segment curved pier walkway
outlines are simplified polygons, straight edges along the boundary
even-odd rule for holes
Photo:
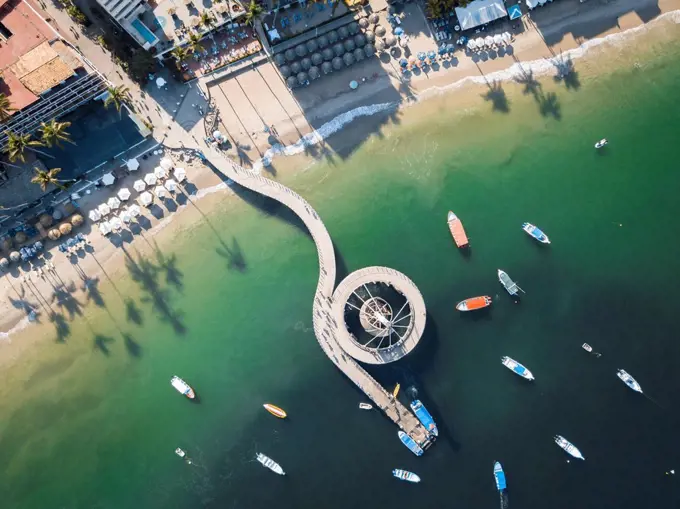
[[[349,335],[344,324],[344,318],[338,308],[343,311],[345,300],[334,305],[334,291],[336,276],[336,268],[333,243],[325,226],[313,208],[299,195],[285,186],[241,167],[201,141],[199,143],[207,160],[225,175],[244,187],[282,203],[294,212],[304,222],[316,245],[319,262],[319,278],[313,304],[313,326],[317,340],[326,354],[343,373],[351,380],[390,418],[424,448],[430,445],[429,435],[411,411],[404,406],[389,393],[355,361],[341,345],[347,345]],[[394,275],[399,274],[409,281],[404,275],[390,269],[373,267],[383,273],[390,271]],[[422,322],[416,320],[416,327],[424,327],[424,302]],[[414,326],[414,332],[419,340],[422,329],[415,330]],[[380,280],[380,276],[376,272],[371,280]],[[390,362],[386,359],[381,362]]]

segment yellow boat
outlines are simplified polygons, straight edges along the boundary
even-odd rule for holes
[[[392,396],[394,398],[396,398],[400,390],[400,385],[401,384],[397,383],[393,391]]]
[[[281,419],[285,419],[287,417],[287,413],[282,409],[279,407],[268,403],[263,405],[266,410],[273,415]]]

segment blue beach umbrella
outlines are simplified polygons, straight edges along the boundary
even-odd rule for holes
[[[418,58],[422,61],[424,61],[426,58],[426,53],[424,52],[419,52],[417,55]]]
[[[439,47],[438,51],[439,55],[443,55],[447,53],[447,49],[446,45],[443,45]]]
[[[455,52],[456,48],[457,47],[453,44],[447,44],[446,49],[449,53],[451,53]]]
[[[397,36],[403,35],[404,34],[404,30],[400,27],[397,27],[394,31],[393,33]]]
[[[434,51],[430,51],[428,54],[428,58],[433,59],[437,58],[436,57],[436,53]]]
[[[407,59],[403,58],[399,61],[400,66],[405,68],[406,67],[408,66],[408,62]]]

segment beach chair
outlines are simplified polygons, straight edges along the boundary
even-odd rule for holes
[[[301,21],[302,20],[302,16],[298,13],[296,13],[293,18],[294,19],[294,23],[297,23]]]

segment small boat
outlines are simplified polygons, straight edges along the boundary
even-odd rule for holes
[[[176,448],[175,450],[175,454],[179,456],[181,458],[185,458],[186,454],[186,452],[180,448]]]
[[[526,233],[538,241],[545,244],[550,244],[550,240],[546,234],[536,226],[529,223],[523,223],[522,228]]]
[[[628,373],[622,369],[617,370],[617,376],[630,388],[636,392],[643,393],[641,387],[637,381]]]
[[[590,353],[592,353],[592,348],[589,344],[585,343],[582,346],[583,349]]]
[[[435,436],[438,436],[438,429],[434,420],[431,415],[424,406],[420,400],[415,400],[410,403],[411,410],[412,409],[418,419],[428,432]]]
[[[403,431],[399,431],[398,434],[399,438],[403,444],[417,456],[422,456],[423,452],[424,452],[422,448],[407,434]]]
[[[560,447],[566,452],[572,456],[579,459],[586,460],[581,453],[578,448],[577,448],[570,442],[560,435],[556,435],[554,438],[555,443]]]
[[[505,475],[501,465],[499,462],[494,462],[494,475],[496,483],[497,488],[500,492],[507,488]]]
[[[256,457],[257,461],[267,468],[280,475],[285,475],[285,473],[279,464],[267,456],[261,453],[257,453]]]
[[[452,211],[448,211],[447,222],[452,236],[458,248],[464,248],[469,247],[469,242],[461,221]]]
[[[268,403],[263,405],[264,408],[271,414],[281,419],[285,419],[287,417],[287,413],[282,409],[277,406]]]
[[[361,402],[363,403],[359,403],[359,408],[363,410],[369,410],[373,409],[373,406],[371,404],[365,403]]]
[[[420,477],[416,474],[412,472],[400,469],[394,469],[392,472],[393,476],[399,479],[410,482],[414,483],[418,483],[421,481]]]
[[[524,366],[520,363],[506,356],[501,358],[503,364],[515,373],[520,376],[528,380],[534,380],[533,374]]]
[[[511,296],[516,296],[520,292],[525,293],[508,275],[507,273],[502,270],[498,269],[498,277],[500,282]]]
[[[482,309],[487,307],[491,305],[492,301],[491,297],[487,296],[479,296],[466,299],[460,302],[456,305],[456,309],[461,312],[472,311]]]
[[[400,389],[400,385],[401,384],[397,383],[393,391],[392,396],[392,397],[396,399],[398,394],[399,394]]]
[[[176,390],[190,399],[195,399],[195,393],[193,389],[183,380],[177,376],[173,376],[171,380],[171,384]]]
[[[608,140],[606,139],[602,139],[596,143],[595,146],[596,149],[599,149],[607,145],[608,144]]]

